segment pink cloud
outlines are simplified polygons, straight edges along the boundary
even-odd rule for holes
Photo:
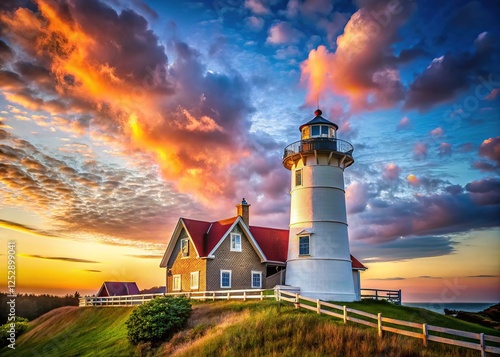
[[[409,129],[412,125],[410,119],[406,116],[401,119],[396,128],[398,129],[396,130],[400,130]]]
[[[447,156],[451,155],[452,151],[452,149],[451,144],[444,142],[442,142],[438,148],[439,155],[442,156]]]
[[[440,137],[444,134],[444,130],[440,127],[438,127],[430,131],[430,135],[434,136],[435,137]]]
[[[305,36],[303,33],[295,28],[288,22],[283,21],[273,25],[270,29],[268,37],[266,43],[275,45],[290,44],[294,44],[300,42],[301,38]]]
[[[428,151],[428,147],[425,143],[419,142],[415,144],[413,152],[415,160],[421,160],[426,158],[427,156]]]
[[[399,179],[400,169],[397,165],[391,162],[384,167],[383,178],[386,180],[395,181]]]

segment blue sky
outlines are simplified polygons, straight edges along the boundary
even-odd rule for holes
[[[289,173],[281,164],[282,149],[299,138],[298,127],[312,118],[318,101],[325,117],[341,126],[337,136],[354,144],[355,164],[346,171],[347,199],[350,240],[353,253],[369,265],[364,286],[396,283],[416,292],[429,281],[419,276],[449,279],[458,277],[485,292],[483,299],[498,300],[500,267],[498,263],[500,198],[500,156],[499,117],[500,93],[498,3],[494,1],[459,1],[438,3],[427,1],[224,0],[204,1],[56,1],[4,1],[0,7],[0,173],[0,233],[30,242],[25,253],[26,267],[54,257],[50,250],[61,242],[77,242],[111,251],[125,248],[126,262],[140,262],[146,271],[157,271],[158,259],[179,217],[213,220],[234,215],[234,205],[244,197],[252,204],[252,224],[286,228],[289,218]],[[108,277],[105,263],[120,271],[115,262],[83,263],[77,249],[66,248],[57,252],[76,261],[51,259],[46,271],[71,265],[76,274],[89,274],[89,285]],[[440,286],[434,286],[422,300],[438,294]],[[152,274],[162,284],[162,271]],[[470,294],[461,299],[482,299]],[[423,266],[428,272],[412,273]],[[64,288],[64,283],[46,289]],[[85,264],[100,265],[90,269]]]

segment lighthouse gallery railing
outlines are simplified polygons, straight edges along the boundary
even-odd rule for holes
[[[287,146],[284,151],[283,159],[295,154],[302,153],[317,151],[333,151],[337,152],[351,156],[354,149],[352,145],[348,142],[343,140],[338,139],[324,138],[317,138],[315,139],[301,140],[293,143]]]

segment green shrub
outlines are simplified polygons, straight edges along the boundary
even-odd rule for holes
[[[11,333],[14,334],[16,340],[24,332],[28,329],[28,319],[21,317],[16,317],[15,322],[11,322],[15,325],[13,330],[10,322],[0,326],[0,348],[6,346],[11,343],[8,339],[11,337]]]
[[[160,297],[152,300],[147,303],[136,308],[132,313],[126,323],[128,339],[134,345],[145,342],[150,342],[155,345],[172,337],[174,333],[185,327],[191,312],[191,305],[189,299],[182,297]]]

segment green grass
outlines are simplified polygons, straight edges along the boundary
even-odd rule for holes
[[[147,344],[133,346],[127,341],[125,323],[133,308],[121,307],[84,308],[66,307],[51,311],[30,323],[30,330],[18,338],[15,351],[7,349],[0,350],[1,356],[138,356],[288,356],[440,356],[478,356],[477,351],[430,342],[428,348],[424,348],[420,340],[388,333],[382,339],[378,339],[376,329],[365,327],[350,322],[345,326],[341,320],[302,309],[295,309],[291,303],[269,301],[218,301],[214,302],[194,302],[192,315],[188,323],[188,327],[156,349]],[[349,307],[403,320],[418,322],[426,321],[433,325],[498,335],[499,332],[428,311],[423,309],[397,306],[388,303],[364,302],[346,303]]]
[[[16,339],[16,350],[5,348],[0,351],[0,356],[20,356],[24,355],[45,356],[133,356],[135,349],[128,343],[125,322],[133,309],[129,307],[97,308],[87,307],[63,307],[51,311],[30,323],[30,330]]]
[[[428,310],[421,308],[403,306],[399,306],[385,301],[364,300],[359,302],[344,303],[340,302],[334,304],[345,305],[350,308],[367,312],[374,314],[382,313],[382,317],[388,317],[405,321],[419,323],[426,323],[430,325],[466,331],[478,333],[483,333],[496,336],[500,336],[500,331],[464,321],[453,317],[444,315]]]

